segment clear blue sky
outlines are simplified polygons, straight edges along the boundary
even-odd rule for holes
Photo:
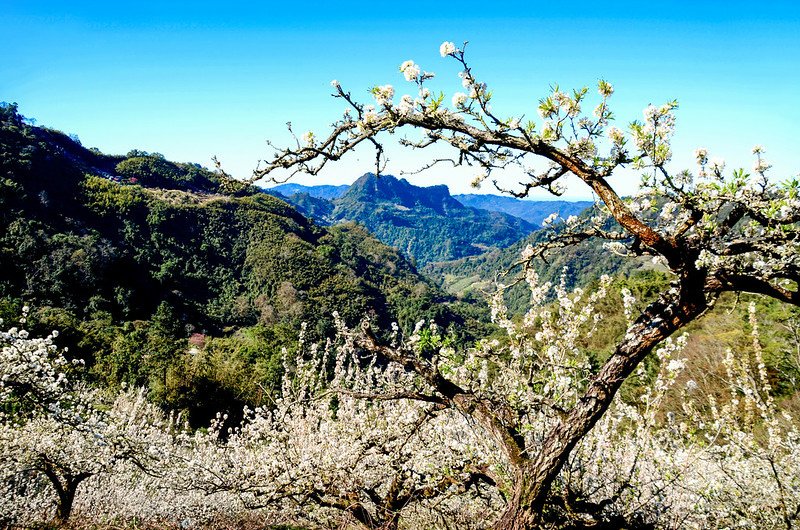
[[[537,101],[553,82],[570,89],[605,78],[614,83],[617,115],[623,124],[640,117],[643,106],[677,98],[681,105],[674,148],[676,165],[689,165],[694,147],[705,146],[732,165],[751,167],[750,147],[761,142],[781,179],[800,172],[798,125],[800,121],[800,10],[796,2],[480,2],[400,2],[396,3],[286,2],[254,6],[255,2],[149,2],[0,0],[0,50],[0,100],[19,102],[21,112],[42,124],[77,134],[85,145],[121,154],[133,148],[161,152],[171,159],[211,165],[210,157],[217,154],[230,172],[244,177],[267,152],[265,139],[286,143],[285,122],[292,121],[299,133],[311,129],[320,133],[340,115],[343,105],[329,96],[334,78],[366,101],[369,86],[391,82],[400,89],[405,83],[396,67],[408,58],[437,73],[437,86],[449,93],[460,89],[454,63],[438,56],[441,41],[468,42],[474,71],[494,88],[496,110],[534,115]],[[323,177],[330,183],[347,183],[371,167],[372,153],[351,156]],[[468,191],[469,175],[443,168],[412,179],[416,184],[445,182],[456,192]],[[414,168],[420,157],[392,149],[390,171]]]

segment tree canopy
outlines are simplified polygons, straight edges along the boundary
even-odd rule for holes
[[[565,177],[572,174],[590,188],[600,206],[600,214],[584,221],[572,216],[563,221],[567,226],[545,244],[522,253],[523,266],[557,248],[594,237],[606,240],[608,250],[628,256],[646,255],[665,264],[670,273],[670,285],[632,321],[614,352],[594,374],[535,447],[527,446],[517,424],[506,420],[513,412],[451,380],[436,365],[380,343],[367,335],[363,345],[424,378],[443,403],[475,418],[490,431],[515,468],[512,493],[498,528],[529,528],[538,524],[551,486],[577,444],[605,414],[619,388],[654,347],[706,312],[724,291],[758,293],[799,306],[800,248],[800,181],[794,179],[777,184],[766,176],[769,168],[760,145],[753,149],[756,160],[752,173],[741,169],[727,172],[723,161],[710,158],[706,148],[696,150],[697,169],[673,171],[670,166],[677,101],[645,108],[642,119],[630,122],[626,130],[615,127],[612,106],[613,85],[603,79],[597,83],[597,96],[591,97],[589,87],[564,92],[557,86],[538,102],[541,124],[515,116],[498,116],[492,108],[493,93],[468,65],[464,49],[445,41],[440,48],[441,56],[458,62],[463,91],[454,92],[448,107],[444,93],[434,95],[425,84],[434,76],[409,59],[399,66],[414,95],[404,94],[395,102],[396,89],[389,84],[372,87],[373,103],[360,103],[335,80],[333,96],[346,102],[349,107],[327,134],[304,133],[292,148],[280,149],[253,174],[254,181],[280,169],[314,174],[363,143],[375,146],[377,171],[385,165],[381,135],[409,127],[424,131],[421,141],[400,140],[405,145],[416,150],[443,143],[454,149],[453,157],[433,160],[428,167],[444,163],[475,166],[480,172],[474,183],[490,180],[495,173],[516,166],[528,177],[519,190],[503,190],[521,197],[538,187],[561,195]],[[622,198],[608,178],[627,165],[642,172],[641,192],[634,198]]]

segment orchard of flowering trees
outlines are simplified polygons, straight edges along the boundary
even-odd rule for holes
[[[209,525],[253,518],[261,524],[293,523],[316,527],[360,526],[366,528],[793,528],[800,518],[800,434],[797,422],[776,405],[759,338],[758,314],[750,307],[751,345],[723,356],[725,396],[698,394],[694,380],[679,384],[686,337],[678,332],[705,314],[725,292],[753,293],[798,306],[800,183],[770,181],[762,147],[754,148],[754,171],[726,171],[723,163],[698,148],[696,169],[673,172],[669,167],[676,102],[650,108],[624,131],[613,125],[612,85],[601,80],[594,95],[586,87],[569,93],[556,89],[539,103],[540,122],[493,113],[492,93],[466,62],[464,50],[446,41],[439,52],[460,65],[461,88],[448,101],[425,85],[434,76],[410,60],[399,65],[410,92],[401,96],[391,84],[373,88],[374,103],[359,103],[334,80],[335,95],[350,107],[327,135],[303,134],[292,148],[281,149],[252,176],[255,181],[278,169],[314,174],[363,143],[376,147],[378,169],[383,163],[382,135],[406,128],[423,130],[422,139],[401,141],[411,149],[446,143],[455,153],[446,162],[477,167],[476,185],[511,167],[527,175],[516,195],[541,187],[559,195],[566,177],[573,174],[598,197],[594,216],[551,220],[552,236],[545,245],[524,249],[520,277],[499,284],[491,303],[492,318],[504,335],[469,347],[454,347],[432,322],[420,322],[413,334],[373,329],[368,319],[352,330],[338,320],[338,333],[324,344],[299,343],[296,354],[286,354],[281,395],[269,406],[245,411],[243,422],[233,426],[224,415],[207,428],[194,431],[146,402],[134,389],[115,395],[85,387],[54,344],[57,337],[31,338],[21,324],[2,334],[0,403],[1,471],[3,522],[26,525],[41,520],[138,521],[153,525]],[[583,345],[604,321],[599,306],[608,295],[609,277],[587,290],[542,283],[531,264],[556,249],[591,238],[605,239],[608,250],[629,257],[648,256],[668,269],[672,281],[656,298],[641,302],[623,293],[627,330],[608,358],[596,366]],[[612,188],[609,178],[624,165],[643,172],[638,196],[624,199]],[[507,288],[525,282],[530,292],[530,306],[522,318],[511,318],[503,300]],[[626,380],[638,380],[636,397],[622,401],[617,392]],[[650,381],[642,361],[654,354],[660,368]]]
[[[592,293],[539,283],[535,274],[527,275],[532,304],[522,321],[510,321],[499,296],[492,302],[495,319],[506,335],[463,352],[452,349],[434,324],[421,323],[409,338],[390,331],[385,346],[377,345],[369,328],[349,329],[339,320],[336,338],[322,344],[299,343],[296,355],[287,355],[281,395],[271,407],[245,411],[245,421],[229,428],[221,415],[208,428],[194,431],[146,402],[139,391],[105,394],[83,388],[51,337],[34,339],[18,326],[3,333],[3,498],[3,522],[23,526],[52,519],[75,524],[137,524],[155,527],[291,523],[312,527],[415,528],[486,528],[502,524],[519,466],[477,411],[469,415],[449,405],[430,382],[416,373],[426,365],[480,403],[490,403],[531,452],[576,403],[594,374],[581,343],[603,323],[596,306],[607,294],[608,277]],[[750,309],[751,347],[725,355],[725,399],[697,393],[694,381],[676,384],[684,366],[685,335],[664,341],[655,352],[661,367],[656,377],[642,386],[632,402],[616,401],[571,453],[552,485],[538,525],[556,528],[792,528],[800,510],[800,434],[794,420],[777,410],[765,370],[755,309]],[[379,362],[383,348],[405,355],[408,365]],[[668,410],[666,396],[678,394],[682,407]],[[648,380],[642,368],[633,377]]]

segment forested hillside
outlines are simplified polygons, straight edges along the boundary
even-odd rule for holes
[[[390,175],[377,176],[370,173],[362,176],[344,191],[339,187],[293,187],[285,185],[266,190],[270,193],[276,193],[297,207],[299,211],[321,223],[330,224],[351,221],[363,225],[381,241],[395,248],[421,265],[435,261],[449,260],[479,254],[489,249],[504,248],[521,239],[538,227],[518,217],[498,211],[492,211],[465,206],[450,195],[446,185],[419,187]]]
[[[253,189],[232,197],[217,193],[220,183],[217,175],[197,165],[174,163],[157,154],[134,151],[125,156],[108,156],[82,147],[78,142],[57,131],[29,125],[11,104],[0,110],[0,316],[11,322],[24,303],[33,307],[33,329],[60,329],[60,344],[70,347],[70,355],[88,360],[93,377],[115,386],[123,382],[147,386],[154,401],[179,409],[212,412],[261,402],[272,391],[279,375],[281,347],[295,347],[301,322],[308,322],[308,337],[316,340],[332,333],[332,313],[337,310],[346,322],[356,323],[367,314],[385,328],[394,320],[407,330],[421,317],[434,318],[442,325],[459,322],[459,333],[467,338],[475,309],[462,302],[454,302],[417,273],[407,260],[352,223],[321,229],[284,202]]]
[[[432,262],[423,267],[423,272],[450,293],[461,296],[492,292],[496,281],[507,282],[521,273],[521,257],[524,249],[529,246],[536,247],[561,234],[567,227],[560,217],[560,221],[544,230],[538,230],[507,248],[490,250],[484,253],[455,260]],[[541,280],[556,283],[564,281],[567,288],[584,287],[598,279],[601,275],[628,276],[634,273],[653,270],[664,272],[663,267],[659,267],[646,259],[625,259],[605,248],[601,240],[589,239],[547,254],[541,259],[534,261],[531,265],[540,276]],[[507,294],[509,309],[516,314],[525,310],[529,295],[525,286],[519,285],[512,288]],[[583,211],[576,218],[586,220],[597,213],[591,208]]]
[[[457,194],[451,196],[465,206],[496,212],[505,213],[523,219],[536,227],[540,227],[543,220],[553,213],[557,213],[565,218],[571,215],[576,215],[592,205],[592,201],[578,200],[573,201],[565,200],[547,200],[521,199],[506,195],[484,194]],[[305,195],[315,199],[324,199],[318,203],[331,203],[345,194],[351,186],[345,185],[304,185],[292,183],[284,183],[264,189],[269,193],[281,195],[288,198],[293,205],[298,205],[307,200]],[[323,218],[332,212],[309,215],[315,219]]]

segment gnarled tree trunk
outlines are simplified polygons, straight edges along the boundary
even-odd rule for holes
[[[548,433],[540,449],[533,456],[517,466],[514,486],[505,511],[495,526],[495,530],[530,530],[543,526],[543,514],[551,487],[571,452],[580,440],[586,435],[607,410],[620,386],[650,351],[660,342],[682,327],[700,316],[709,306],[703,289],[692,290],[683,288],[675,301],[664,297],[652,303],[628,330],[623,340],[589,385],[583,396],[569,414]]]

